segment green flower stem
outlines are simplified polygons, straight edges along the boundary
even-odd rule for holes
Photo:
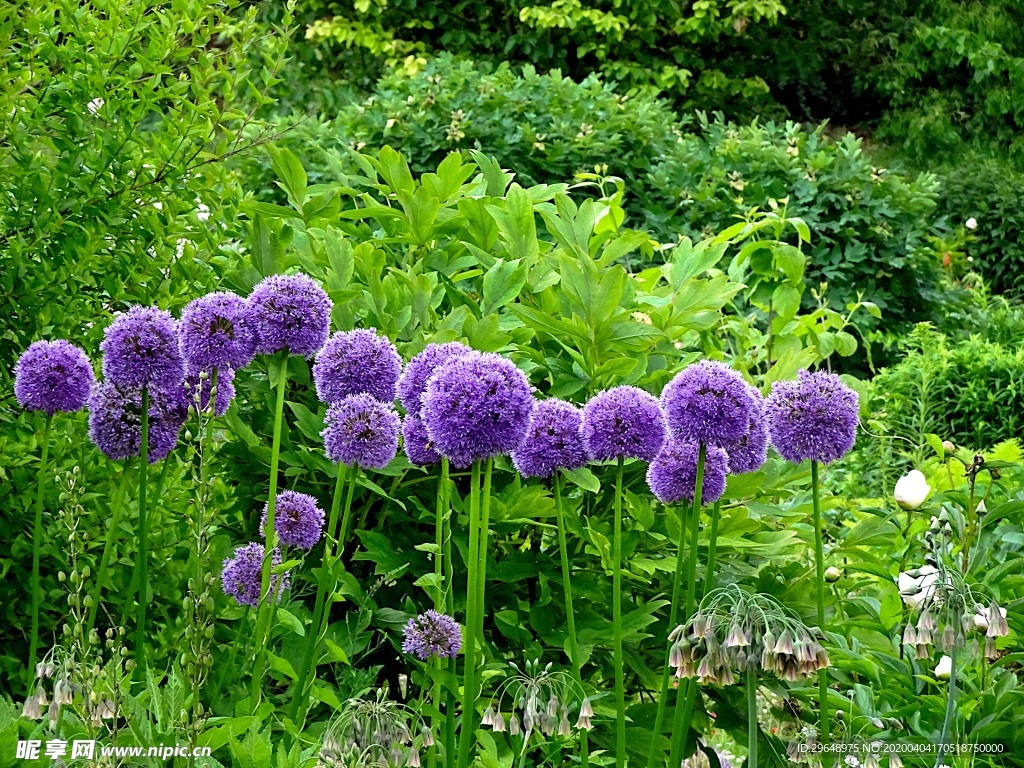
[[[562,497],[562,479],[560,473],[556,471],[553,480],[553,486],[558,530],[559,546],[569,639],[569,644],[575,678],[580,690],[580,694],[584,695],[582,676],[582,659],[580,653],[576,629],[571,582],[571,575],[566,536],[565,510]],[[586,729],[580,729],[580,756],[582,768],[587,768],[589,764],[589,752],[588,735]]]
[[[708,557],[706,567],[706,574],[702,594],[703,596],[707,596],[714,588],[717,550],[717,540],[721,508],[721,501],[715,501],[713,505],[712,511]]]
[[[824,633],[825,627],[825,594],[823,536],[819,489],[819,469],[817,461],[811,461],[813,520],[815,535],[815,553],[817,620],[819,629]],[[831,736],[827,699],[828,689],[826,669],[819,669],[818,674],[819,700],[819,729],[821,744],[828,744]]]
[[[493,459],[488,458],[484,463],[483,489],[480,502],[480,528],[477,593],[477,634],[480,642],[481,658],[484,647],[484,618],[486,614],[485,592],[486,588],[487,556],[489,540],[489,523],[492,481]],[[481,682],[477,680],[477,688]]]
[[[443,557],[445,573],[445,613],[450,616],[454,616],[454,562],[452,556],[451,525],[451,514],[450,507],[452,487],[449,478],[449,463],[446,457],[441,459],[441,476],[446,488],[445,492],[449,510],[443,521]],[[448,686],[445,697],[445,768],[453,768],[456,757],[455,708],[455,692]],[[448,665],[451,679],[457,679],[457,662],[454,658],[449,660]]]
[[[434,566],[435,585],[434,610],[440,613],[445,613],[445,597],[446,591],[444,577],[445,573],[444,569],[445,523],[449,514],[448,489],[448,464],[446,460],[442,465],[438,482],[435,524],[435,539]],[[433,663],[436,674],[432,685],[431,700],[435,711],[440,714],[442,691],[439,677],[442,667],[441,658],[436,658]],[[437,742],[440,719],[435,713],[431,718],[431,730],[435,737],[435,744],[430,747],[428,754],[428,768],[436,766],[439,747]]]
[[[706,446],[702,444],[699,449],[693,501],[691,511],[689,539],[689,557],[687,571],[687,584],[684,619],[691,617],[696,606],[696,568],[698,553],[698,541],[706,451]],[[669,765],[678,766],[682,760],[682,754],[690,727],[697,690],[696,681],[689,680],[677,689],[676,706],[674,715],[670,758]]]
[[[120,613],[121,616],[125,617],[125,624],[130,611],[132,602],[135,598],[138,587],[139,579],[139,570],[136,566],[132,571],[132,575],[129,584],[129,588],[125,596]],[[154,486],[153,494],[148,494],[153,498],[159,500],[162,496],[162,492],[170,464],[173,453],[163,459],[161,466],[161,471]],[[157,512],[158,507],[152,511]]]
[[[138,530],[139,543],[138,552],[138,599],[135,642],[136,679],[145,681],[145,644],[146,640],[145,629],[148,598],[148,531],[147,498],[149,439],[149,388],[143,387],[141,395],[141,425],[138,512]]]
[[[747,768],[758,768],[758,727],[756,693],[757,689],[757,676],[755,668],[748,668],[746,675],[746,686],[748,729],[748,751]]]
[[[130,459],[124,463],[121,481],[118,485],[110,506],[111,517],[105,540],[96,581],[92,595],[92,603],[90,607],[84,636],[88,638],[95,623],[110,561],[116,543],[121,515],[125,505],[125,498],[130,465]]]
[[[480,486],[481,467],[479,460],[472,464],[469,505],[469,547],[467,555],[467,574],[465,639],[463,692],[457,767],[468,768],[470,760],[471,743],[474,739],[474,714],[476,699],[476,685],[475,676],[477,632],[477,609],[479,548]]]
[[[345,517],[349,514],[353,498],[357,468],[348,469],[345,465],[339,465],[328,524],[324,538],[324,552],[318,579],[312,619],[307,630],[306,642],[299,671],[299,676],[291,704],[291,718],[301,731],[307,709],[308,698],[307,681],[316,677],[316,665],[313,660],[314,654],[324,628],[324,623],[326,596],[332,569],[331,565],[334,555],[333,544],[343,497],[345,501]],[[339,539],[338,552],[340,556],[342,546]],[[348,479],[348,490],[345,494],[345,487]]]
[[[260,601],[257,607],[257,621],[255,635],[255,654],[250,687],[250,711],[254,712],[262,687],[267,651],[266,647],[269,630],[268,624],[271,612],[269,601],[272,565],[272,554],[277,542],[275,527],[275,513],[278,479],[278,471],[282,433],[287,375],[288,353],[286,349],[277,356],[279,361],[277,391],[273,431],[265,538],[264,557],[261,580]]]
[[[621,456],[617,461],[614,506],[613,537],[613,656],[615,680],[616,714],[616,768],[625,767],[626,747],[625,699],[621,603],[622,518],[622,493],[624,460]]]
[[[941,768],[944,764],[946,754],[943,748],[947,747],[950,743],[950,735],[953,717],[955,713],[956,689],[956,675],[957,647],[955,642],[950,652],[951,665],[945,714],[939,742],[940,749],[936,763],[936,768]]]
[[[42,542],[44,492],[49,453],[50,434],[53,418],[53,414],[47,414],[43,434],[40,462],[37,474],[37,492],[35,508],[33,535],[33,551],[31,585],[32,597],[31,632],[29,658],[27,673],[27,684],[31,690],[35,678],[35,672],[39,643],[39,617],[42,598],[42,589],[40,575],[40,557]]]
[[[248,626],[248,621],[250,613],[250,607],[246,606],[244,610],[235,632],[233,641],[230,646],[230,651],[228,657],[227,664],[222,667],[219,672],[216,679],[213,692],[210,700],[217,701],[223,688],[225,678],[234,668],[234,663],[239,647],[247,645],[248,636],[245,631]]]

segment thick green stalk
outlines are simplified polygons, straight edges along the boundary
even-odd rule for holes
[[[269,632],[268,624],[271,614],[269,599],[272,565],[272,554],[277,542],[275,527],[275,513],[278,479],[278,470],[282,432],[287,374],[288,354],[286,350],[277,355],[280,365],[278,372],[277,396],[274,419],[265,537],[264,557],[261,580],[260,601],[257,606],[257,623],[254,637],[256,642],[250,689],[250,711],[255,711],[256,706],[262,687],[266,654],[266,642]]]
[[[625,767],[626,747],[625,699],[621,603],[622,518],[622,494],[624,459],[620,457],[617,462],[614,507],[613,536],[613,658],[615,679],[616,717],[616,768]]]
[[[301,729],[308,699],[306,685],[311,676],[315,680],[315,666],[313,658],[322,631],[326,596],[330,574],[339,515],[343,497],[346,497],[346,508],[350,508],[353,495],[354,482],[350,482],[347,497],[344,492],[349,470],[343,465],[338,465],[336,481],[328,523],[324,538],[324,550],[319,574],[312,618],[307,631],[306,642],[299,670],[299,676],[291,704],[291,720]],[[354,481],[354,467],[352,471]]]
[[[696,605],[696,568],[698,553],[698,541],[706,451],[706,445],[701,445],[699,449],[695,484],[690,523],[689,544],[689,556],[687,572],[687,588],[685,600],[685,620],[692,616]],[[688,679],[687,684],[679,686],[677,693],[669,765],[678,766],[682,760],[682,754],[690,726],[697,690],[696,682]]]
[[[719,525],[721,501],[716,500],[713,505],[712,512],[710,534],[708,558],[706,566],[706,574],[702,592],[703,596],[707,596],[714,587],[717,549],[717,538]]]
[[[482,653],[484,646],[484,620],[486,613],[485,595],[486,587],[487,557],[489,538],[489,523],[492,480],[493,459],[489,458],[484,463],[483,488],[480,503],[480,528],[477,593],[477,632]]]
[[[356,464],[350,468],[350,482],[344,510],[342,517],[341,529],[338,538],[338,556],[340,557],[343,552],[348,540],[352,514],[352,501],[357,483],[359,468]]]
[[[746,675],[746,686],[748,729],[748,753],[747,768],[758,768],[758,728],[756,694],[757,688],[757,678],[756,669],[748,668]]]
[[[678,617],[678,606],[683,574],[686,548],[685,544],[686,536],[686,519],[680,514],[676,564],[670,606],[670,614],[668,627],[670,634],[676,628]],[[666,663],[663,670],[661,686],[648,760],[648,766],[654,766],[660,744],[669,695],[669,691],[671,675],[671,667]],[[672,644],[669,640],[666,650],[666,659]]]
[[[445,538],[445,521],[448,516],[448,492],[447,461],[442,466],[436,497],[434,570],[435,582],[434,610],[441,614],[445,612],[444,550]],[[433,768],[437,764],[440,717],[435,713],[431,718],[431,730],[435,738],[435,744],[428,749],[428,768]],[[431,699],[435,711],[440,713],[442,693],[440,680],[436,677],[432,684]],[[440,658],[436,658],[432,664],[439,674],[443,666]]]
[[[560,473],[556,471],[553,480],[554,495],[558,530],[559,546],[569,639],[569,644],[575,678],[580,690],[580,694],[584,695],[582,676],[582,663],[576,629],[571,582],[571,575],[566,536],[565,511],[562,498],[562,481]],[[586,729],[580,729],[580,755],[582,768],[587,768],[589,764],[589,752],[588,735]]]
[[[467,574],[465,640],[463,693],[457,766],[461,768],[468,768],[470,761],[470,752],[475,733],[474,716],[476,697],[476,681],[475,676],[476,658],[477,628],[478,586],[480,493],[480,462],[476,461],[472,464],[469,505],[469,550],[467,554]]]
[[[145,629],[148,598],[148,527],[147,504],[149,425],[149,391],[144,386],[141,396],[141,422],[139,495],[138,499],[139,515],[138,534],[139,538],[138,557],[138,600],[135,643],[136,679],[145,681]]]
[[[939,742],[939,751],[936,763],[936,768],[941,768],[944,764],[946,754],[944,750],[950,743],[950,735],[953,717],[955,712],[957,647],[955,641],[950,651],[951,665],[945,714]]]
[[[450,508],[452,487],[449,481],[449,461],[445,458],[441,459],[441,477],[444,484],[449,511],[443,522],[443,555],[445,574],[444,604],[446,615],[454,616],[454,562],[452,557],[451,518]],[[446,691],[445,700],[445,768],[453,768],[456,757],[455,719],[455,695],[449,686]],[[448,667],[452,679],[457,679],[457,662],[454,658],[449,660]]]
[[[136,563],[136,567],[132,569],[132,575],[129,584],[129,588],[126,592],[120,613],[126,624],[127,622],[132,602],[135,598],[138,587],[139,579],[139,570]],[[173,454],[169,454],[163,460],[161,466],[161,471],[154,486],[153,494],[149,494],[147,489],[147,495],[158,500],[162,498],[162,491]],[[154,512],[156,512],[159,505],[155,505]]]
[[[125,497],[130,463],[130,459],[125,461],[122,471],[122,477],[111,503],[110,513],[111,517],[105,540],[93,593],[86,626],[83,636],[88,637],[95,624],[111,556],[115,547],[121,515],[125,505]]]
[[[42,539],[44,490],[49,454],[50,433],[53,419],[53,414],[47,414],[44,428],[40,462],[37,474],[37,492],[35,508],[33,535],[33,551],[31,585],[32,597],[31,632],[27,683],[30,689],[34,682],[39,642],[39,616],[42,599],[42,589],[40,575],[40,558]]]
[[[819,469],[817,461],[811,461],[813,523],[815,531],[815,554],[817,621],[819,629],[824,633],[825,627],[825,587],[824,572],[823,535],[819,493]],[[821,743],[828,744],[831,735],[827,702],[828,687],[826,670],[821,668],[818,672],[819,698],[819,728]]]

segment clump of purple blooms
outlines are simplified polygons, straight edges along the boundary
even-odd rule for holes
[[[251,362],[255,349],[255,342],[250,324],[248,302],[231,292],[214,292],[192,301],[183,309],[180,326],[180,347],[189,371],[208,371],[212,369],[243,368]]]
[[[105,380],[94,386],[88,402],[90,439],[103,453],[113,460],[123,460],[140,454],[142,399],[141,391],[133,388],[123,388]],[[154,463],[167,456],[176,446],[181,429],[187,419],[188,404],[182,390],[179,386],[173,390],[153,389],[149,396],[148,461]]]
[[[768,436],[765,412],[765,402],[763,397],[757,389],[750,387],[755,404],[751,414],[747,430],[739,439],[722,443],[721,447],[728,453],[730,473],[739,474],[757,471],[765,462],[767,457]]]
[[[24,410],[44,412],[51,415],[57,412],[74,412],[82,409],[87,402],[94,379],[93,369],[87,356],[82,350],[64,340],[37,341],[29,346],[16,363],[14,393],[19,404]]]
[[[255,351],[260,354],[272,354],[286,349],[290,354],[310,357],[323,347],[328,337],[331,312],[333,305],[326,293],[314,280],[303,274],[289,275],[274,275],[266,278],[254,288],[248,299],[249,316],[255,339]]]
[[[662,392],[662,402],[668,426],[673,435],[687,442],[708,445],[718,445],[739,439],[748,431],[752,411],[757,406],[750,387],[736,371],[721,362],[704,360],[689,366],[672,379]]]
[[[350,395],[365,393],[380,401],[390,403],[395,399],[397,384],[401,371],[401,358],[390,340],[371,329],[357,329],[335,333],[317,355],[313,368],[313,373],[317,394],[321,401],[331,405]]]
[[[859,412],[859,402],[857,393],[845,385],[837,375],[826,372],[800,371],[796,380],[775,382],[766,403],[768,433],[772,444],[781,456],[790,462],[799,463],[805,460],[829,463],[844,456],[854,445]]]
[[[422,661],[426,661],[434,657],[447,658],[455,658],[461,648],[461,632],[459,624],[452,618],[431,609],[408,621],[404,629],[403,652],[414,655]]]
[[[405,453],[410,462],[417,466],[427,466],[438,462],[441,458],[431,445],[426,426],[420,418],[410,414],[404,418],[402,426],[403,445]]]
[[[233,556],[224,560],[221,579],[223,591],[241,605],[254,606],[258,605],[262,587],[262,569],[264,554],[264,545],[260,542],[253,542],[236,549]],[[290,576],[287,572],[271,576],[270,591],[279,602],[284,591],[288,589],[290,584]],[[271,558],[273,567],[281,564],[281,553],[275,549]]]
[[[512,454],[513,462],[518,472],[524,477],[550,477],[560,469],[571,470],[583,467],[587,461],[587,455],[583,445],[582,430],[582,412],[575,405],[556,399],[549,399],[540,402],[536,405],[531,416],[525,440]]]
[[[648,468],[647,481],[649,488],[662,503],[674,503],[685,500],[692,501],[696,490],[696,478],[700,446],[671,438]],[[728,457],[725,451],[713,446],[705,446],[706,452],[702,485],[702,503],[712,503],[720,499],[725,489],[728,470]]]
[[[325,518],[325,513],[318,505],[315,498],[307,494],[287,490],[279,493],[276,498],[274,528],[281,545],[293,546],[306,550],[312,549],[322,536]],[[260,523],[260,531],[264,536],[269,506],[265,504]]]
[[[169,390],[180,385],[185,378],[185,364],[180,350],[177,323],[168,312],[152,307],[136,306],[118,315],[107,329],[100,347],[103,353],[102,368],[105,380],[118,387],[139,389],[152,387]]]
[[[643,390],[630,386],[619,386],[602,392],[592,398],[584,407],[582,430],[584,446],[590,459],[597,461],[609,461],[621,458],[634,458],[650,461],[656,457],[666,439],[665,419],[657,399]]]
[[[333,462],[377,470],[384,469],[397,454],[400,425],[400,417],[391,405],[380,401],[367,394],[356,394],[344,398],[330,407],[326,415],[324,428],[321,433],[327,457]]]
[[[409,361],[400,377],[397,388],[398,397],[409,415],[419,416],[422,408],[422,399],[428,381],[439,366],[455,357],[476,354],[471,348],[458,342],[450,342],[442,344],[431,343]]]
[[[437,368],[428,381],[423,395],[422,417],[434,449],[457,467],[467,466],[474,461],[512,452],[519,446],[526,434],[534,403],[531,387],[527,378],[511,361],[494,354],[474,353],[455,357]]]

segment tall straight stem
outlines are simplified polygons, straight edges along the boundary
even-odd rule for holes
[[[685,618],[689,618],[694,612],[696,601],[696,568],[698,553],[698,540],[705,463],[706,459],[706,446],[702,444],[699,449],[690,524],[689,541],[689,557],[687,571],[687,587],[685,601]],[[688,680],[686,684],[679,687],[677,691],[669,765],[678,766],[682,760],[682,754],[690,726],[697,690],[696,681]]]
[[[37,474],[37,483],[34,516],[32,572],[31,581],[32,599],[31,632],[27,684],[31,687],[34,679],[39,643],[39,617],[42,598],[42,589],[40,575],[40,558],[42,539],[44,491],[49,454],[50,433],[53,419],[53,414],[47,414],[43,434],[40,462]]]
[[[626,747],[625,701],[621,600],[622,517],[622,495],[624,459],[620,456],[617,463],[614,505],[613,536],[613,658],[615,679],[616,721],[616,768],[625,767]]]
[[[476,665],[477,621],[477,605],[479,548],[480,486],[480,462],[476,461],[472,464],[469,505],[469,550],[467,554],[467,574],[464,679],[457,766],[461,768],[468,768],[471,748],[475,733],[474,716],[476,697],[475,669]]]
[[[299,676],[291,704],[291,719],[301,729],[308,699],[306,689],[307,682],[311,675],[315,680],[315,667],[313,657],[323,629],[326,595],[330,578],[336,532],[343,496],[346,500],[346,509],[350,509],[353,496],[355,468],[348,470],[345,465],[339,464],[328,525],[324,539],[324,551],[318,579],[312,619],[307,630],[307,636],[299,671]],[[343,492],[350,472],[353,476],[347,495]]]
[[[819,467],[817,461],[811,461],[813,521],[815,536],[815,553],[817,620],[818,627],[823,633],[825,629],[825,587],[824,572],[823,535],[819,493]],[[830,737],[830,730],[827,697],[828,692],[827,673],[825,669],[819,669],[818,674],[819,700],[819,728],[821,743],[828,744]]]
[[[584,695],[582,676],[582,663],[576,630],[571,581],[571,572],[568,555],[566,533],[565,510],[562,497],[562,481],[560,473],[556,470],[553,481],[561,565],[569,638],[569,645],[576,682],[579,686],[580,696]],[[586,729],[580,729],[580,755],[582,768],[587,768],[589,764],[589,752],[588,735]]]
[[[706,574],[703,587],[702,595],[706,596],[714,589],[717,547],[717,538],[719,525],[721,501],[716,500],[713,505],[712,512],[709,545],[708,558],[706,566]]]
[[[452,487],[449,481],[449,463],[447,458],[441,458],[441,477],[444,484],[449,511],[443,522],[443,554],[445,578],[444,601],[445,613],[450,616],[454,616],[454,562],[452,557],[451,520],[450,508]],[[448,686],[445,697],[445,768],[453,768],[456,757],[455,725],[455,692]],[[447,662],[451,679],[457,679],[457,661],[453,658]]]
[[[489,540],[489,525],[492,479],[493,459],[489,458],[484,461],[483,482],[483,488],[480,500],[480,532],[479,545],[477,595],[477,631],[481,653],[484,647],[484,632],[483,628],[486,611],[485,597],[486,585],[487,559]]]
[[[434,610],[439,613],[445,613],[444,549],[445,539],[445,521],[448,516],[448,504],[447,493],[448,489],[447,462],[442,465],[436,497],[434,569],[435,583]],[[431,731],[435,738],[435,744],[430,747],[428,754],[428,768],[436,766],[439,747],[439,739],[438,728],[441,722],[439,714],[431,714]],[[441,713],[442,689],[438,673],[432,684],[431,699],[435,713]],[[435,658],[433,666],[439,674],[443,664],[440,658]]]
[[[147,506],[149,422],[149,391],[144,386],[141,396],[141,422],[139,495],[138,500],[139,509],[138,594],[135,646],[136,673],[139,680],[145,680],[145,629],[148,598],[148,521]]]
[[[939,742],[939,751],[936,763],[936,768],[941,768],[944,764],[946,754],[945,750],[949,745],[950,735],[952,722],[955,711],[957,646],[955,641],[950,651],[951,665],[945,714]]]
[[[748,730],[748,753],[747,768],[758,768],[758,726],[756,697],[757,685],[757,677],[755,668],[749,667],[746,674],[746,687]]]
[[[256,644],[250,691],[250,711],[255,711],[257,701],[262,689],[266,652],[266,641],[270,616],[269,596],[272,566],[272,554],[277,542],[275,527],[275,513],[278,479],[278,471],[287,375],[288,353],[286,349],[278,355],[279,366],[278,373],[277,396],[274,419],[267,511],[267,517],[265,525],[265,541],[260,594],[257,609],[257,623],[254,637]]]
[[[111,517],[105,540],[93,593],[84,635],[87,638],[95,624],[111,556],[115,547],[121,515],[125,505],[124,500],[130,466],[130,459],[125,461],[122,471],[122,478],[111,504]]]

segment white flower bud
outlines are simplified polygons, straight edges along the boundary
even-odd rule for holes
[[[923,473],[915,469],[906,474],[897,481],[894,491],[894,498],[899,505],[907,509],[918,509],[928,497],[931,489]]]

